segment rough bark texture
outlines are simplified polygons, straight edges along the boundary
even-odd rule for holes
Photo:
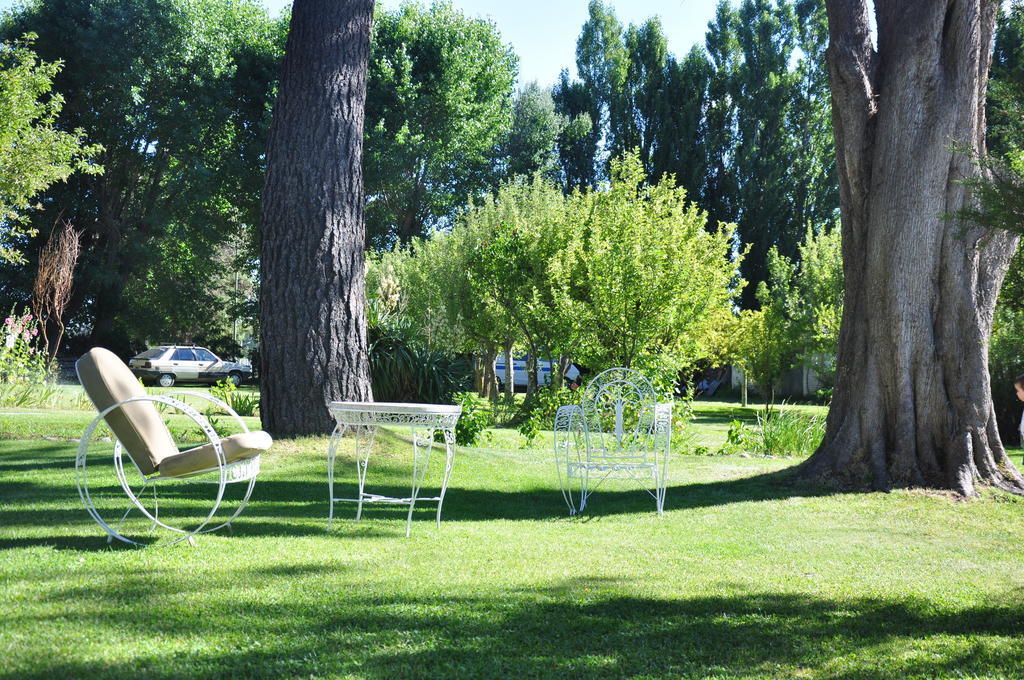
[[[262,211],[261,280],[261,414],[264,428],[276,436],[322,435],[333,428],[328,406],[331,400],[372,400],[369,373],[364,281],[364,199],[361,160],[366,83],[373,0],[298,0],[294,1],[279,94],[275,107],[268,148],[268,164]]]
[[[990,393],[987,354],[995,301],[1016,241],[1011,235],[983,230],[948,218],[972,198],[959,180],[978,171],[969,154],[953,150],[953,145],[984,155],[984,103],[997,5],[993,0],[875,0],[879,48],[872,46],[866,0],[827,0],[831,44],[828,49],[841,197],[846,302],[839,341],[835,394],[822,447],[801,467],[803,475],[858,488],[933,487],[973,496],[979,482],[1021,494],[1024,480],[1007,458],[997,432]]]

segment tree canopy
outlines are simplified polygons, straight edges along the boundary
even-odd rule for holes
[[[33,200],[53,183],[65,180],[76,171],[94,175],[103,171],[92,159],[104,150],[100,145],[87,145],[85,132],[79,128],[64,132],[56,124],[64,103],[63,96],[52,91],[53,82],[63,65],[61,61],[46,62],[39,59],[31,49],[37,35],[29,33],[20,39],[0,43],[0,261],[18,264],[26,261],[20,249],[39,229],[31,226],[31,210],[41,206]]]
[[[447,222],[469,199],[486,193],[494,184],[495,151],[508,134],[512,121],[512,90],[518,59],[490,21],[470,18],[441,0],[426,8],[409,2],[392,11],[377,11],[373,35],[367,98],[365,168],[368,238],[371,244],[384,249],[425,234],[427,229]]]
[[[102,175],[79,174],[47,191],[44,209],[33,214],[31,225],[42,230],[59,215],[83,231],[81,264],[68,314],[92,330],[92,340],[125,351],[127,339],[151,337],[153,329],[134,314],[136,307],[160,306],[170,314],[163,332],[175,330],[192,337],[216,329],[177,313],[186,309],[179,295],[200,306],[218,271],[209,264],[228,240],[240,237],[251,255],[258,219],[270,101],[283,46],[284,30],[256,0],[49,0],[16,8],[0,21],[0,34],[8,38],[32,31],[40,36],[35,45],[43,60],[64,62],[64,68],[54,76],[54,87],[67,97],[53,126],[63,131],[87,130],[90,140],[104,147],[94,158],[106,169]],[[153,295],[179,303],[156,304]],[[34,241],[26,249],[31,254],[39,249]]]

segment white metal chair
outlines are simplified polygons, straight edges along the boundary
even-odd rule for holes
[[[108,534],[108,543],[115,538],[128,543],[144,545],[121,534],[119,530],[130,513],[136,509],[151,521],[151,528],[160,527],[183,535],[172,543],[188,540],[192,544],[194,534],[214,531],[230,524],[246,506],[260,468],[260,454],[271,446],[271,436],[261,431],[251,432],[237,413],[221,400],[200,392],[174,392],[162,395],[147,395],[128,367],[112,353],[102,348],[93,348],[76,362],[76,371],[82,386],[99,413],[86,429],[79,444],[75,465],[78,490],[88,513]],[[91,495],[87,465],[87,453],[94,432],[102,420],[106,422],[114,437],[113,467],[119,484],[131,503],[119,522],[113,527],[102,518]],[[162,483],[192,479],[218,485],[212,509],[194,528],[182,528],[170,525],[160,518],[156,489]],[[209,443],[180,452],[168,428],[156,408],[155,404],[163,404],[186,414],[208,438]],[[188,395],[214,403],[237,421],[243,432],[221,438],[206,418],[179,398]],[[227,483],[248,482],[242,502],[226,521],[208,528],[221,504]],[[152,486],[153,495],[152,513],[141,500],[142,493]],[[138,475],[130,480],[123,461],[124,450]],[[141,484],[137,492],[132,486]]]
[[[637,371],[625,368],[612,368],[601,373],[587,384],[581,404],[560,407],[556,413],[554,450],[561,489],[572,516],[584,510],[591,494],[606,480],[628,480],[636,482],[654,497],[658,514],[663,514],[668,459],[670,454],[672,403],[657,403],[655,390],[647,379]]]

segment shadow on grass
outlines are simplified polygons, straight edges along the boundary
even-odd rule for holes
[[[166,616],[153,588],[125,586],[116,575],[109,575],[103,587],[58,589],[48,604],[91,602],[87,611],[76,618],[76,625],[103,628],[116,620],[125,639],[139,634],[174,645],[175,653],[130,644],[96,664],[62,654],[20,652],[12,671],[0,671],[0,678],[86,677],[115,679],[144,677],[155,678],[301,677],[426,678],[584,677],[602,679],[630,677],[747,678],[784,677],[872,678],[1019,677],[1024,655],[1018,636],[1024,617],[1014,604],[952,608],[922,599],[853,597],[840,601],[803,594],[761,592],[668,599],[621,594],[614,583],[577,579],[535,590],[504,591],[480,598],[446,594],[430,597],[373,594],[351,588],[326,601],[314,594],[267,603],[257,594],[210,598],[202,616]],[[307,579],[326,566],[318,563],[309,569],[265,573],[255,578]],[[17,630],[48,625],[47,616],[28,616],[7,622]],[[212,643],[202,647],[191,643],[197,639]],[[208,584],[215,592],[224,582]],[[168,592],[186,596],[179,587]]]
[[[2,463],[23,470],[25,474],[0,474],[0,526],[8,529],[0,540],[0,549],[41,545],[67,549],[107,549],[105,538],[83,509],[74,483],[73,450],[60,443],[34,443],[4,452]],[[250,505],[233,524],[236,536],[306,536],[325,535],[328,509],[326,476],[311,475],[309,468],[287,469],[295,460],[284,459],[283,468],[258,478]],[[515,489],[460,487],[458,474],[446,494],[442,523],[502,520],[567,520],[568,510],[553,474],[547,487],[522,485]],[[675,485],[667,490],[666,512],[750,502],[833,494],[835,490],[796,485],[785,470],[738,479]],[[621,486],[598,489],[591,497],[586,512],[575,522],[619,515],[654,513],[654,499],[643,490]],[[160,485],[161,515],[168,520],[183,519],[186,526],[209,510],[214,485],[173,483]],[[376,469],[374,483],[367,486],[367,491],[400,498],[410,495],[404,458],[400,455]],[[118,518],[129,503],[112,477],[101,477],[89,485],[101,508],[101,513],[109,522]],[[371,526],[376,519],[403,520],[407,510],[404,506],[366,504],[363,513]],[[432,522],[437,503],[423,500],[414,511],[414,523]],[[341,476],[334,491],[339,498],[356,496],[354,481]],[[355,503],[337,503],[334,515],[342,522],[355,516]],[[243,485],[229,485],[223,509],[233,511]],[[75,526],[86,532],[89,526],[97,532],[99,541],[65,535]],[[426,485],[420,496],[435,496],[439,490]],[[39,528],[55,527],[53,535],[39,536]],[[64,468],[67,474],[54,474],[54,468]],[[378,535],[392,535],[388,529]]]
[[[234,522],[230,533],[239,537],[284,536],[388,537],[404,534],[404,526],[383,527],[377,520],[404,521],[408,507],[389,504],[364,504],[364,522],[353,523],[357,504],[350,502],[335,503],[335,528],[326,530],[328,507],[325,481],[258,480],[249,506]],[[453,522],[516,521],[589,521],[610,517],[654,513],[654,499],[640,489],[601,490],[592,495],[585,513],[571,520],[560,490],[548,488],[526,488],[514,491],[451,486],[446,494],[442,515],[442,525]],[[0,537],[0,549],[43,545],[59,549],[104,550],[109,545],[86,513],[70,480],[63,486],[25,482],[0,482],[0,497],[21,500],[0,508],[0,526],[8,527],[8,535],[22,526],[29,535]],[[669,486],[666,498],[666,513],[725,505],[834,494],[835,490],[796,485],[784,471],[731,480]],[[193,484],[191,489],[171,484],[160,491],[162,517],[173,525],[193,523],[209,502]],[[423,501],[415,506],[413,524],[434,524],[437,502]],[[409,496],[409,486],[377,485],[371,491],[397,497]],[[95,527],[97,540],[65,535],[68,527]],[[117,498],[123,494],[118,486],[108,485],[94,488],[95,496]],[[121,515],[128,500],[100,511],[109,520]],[[238,506],[230,491],[218,516],[225,517]],[[354,485],[335,487],[340,497],[355,495]],[[52,535],[34,536],[40,528],[57,527]],[[60,506],[39,508],[39,502],[59,502]],[[436,489],[423,488],[421,495],[435,495]]]

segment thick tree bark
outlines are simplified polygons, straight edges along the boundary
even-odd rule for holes
[[[298,0],[294,1],[280,87],[269,138],[267,175],[263,197],[261,260],[261,415],[264,429],[277,436],[324,434],[333,428],[328,406],[332,400],[372,400],[369,372],[364,281],[364,199],[361,161],[366,83],[373,0]]]
[[[996,297],[1016,242],[1012,235],[986,230],[948,218],[972,199],[960,180],[979,171],[969,153],[984,155],[984,105],[997,3],[993,0],[876,0],[878,50],[872,45],[866,0],[828,0],[830,43],[828,51],[841,196],[845,294],[834,397],[822,446],[800,469],[804,476],[859,488],[928,487],[950,489],[966,496],[975,494],[978,482],[1022,494],[1024,481],[1005,453],[996,428],[987,367],[987,352]]]

